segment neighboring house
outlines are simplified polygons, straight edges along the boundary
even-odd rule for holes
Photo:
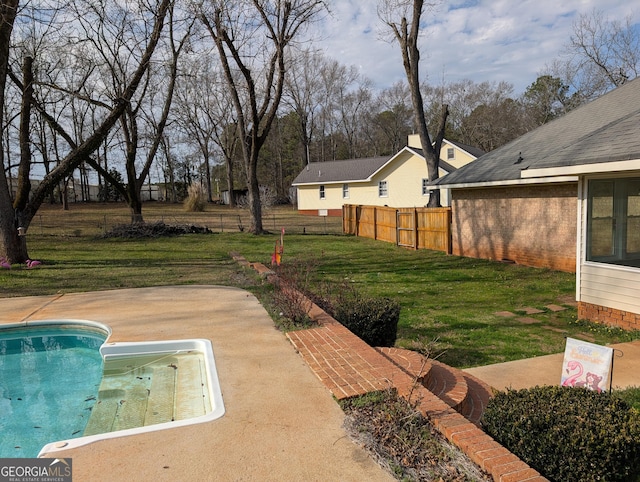
[[[393,156],[310,163],[296,178],[291,185],[297,189],[298,211],[304,214],[338,216],[342,215],[342,205],[347,204],[370,205],[400,207],[421,207],[426,205],[432,188],[428,185],[426,161],[423,156],[418,136],[409,136],[408,145]],[[470,162],[483,152],[469,146],[444,140],[441,148],[440,175],[442,176]],[[448,193],[445,189],[441,194],[442,205],[448,205]]]
[[[453,254],[502,260],[511,260],[522,264],[577,272],[576,293],[579,317],[627,328],[640,328],[640,77],[567,114],[526,134],[506,145],[482,156],[472,163],[440,179],[437,184],[452,191],[452,234]]]

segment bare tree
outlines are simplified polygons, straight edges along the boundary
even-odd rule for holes
[[[451,114],[448,119],[455,140],[478,147],[488,152],[516,138],[534,127],[533,123],[525,114],[525,109],[521,101],[513,96],[513,85],[507,82],[487,82],[475,83],[470,80],[466,80],[445,86],[443,95],[450,108]]]
[[[411,132],[411,99],[407,84],[404,82],[396,82],[395,84],[379,93],[376,99],[376,109],[372,114],[370,121],[375,133],[375,137],[371,139],[372,143],[380,143],[377,149],[382,154],[388,154],[398,152],[402,147],[406,145],[407,137]]]
[[[58,135],[62,137],[69,146],[69,150],[65,156],[50,173],[46,175],[37,187],[31,190],[28,200],[19,202],[12,199],[4,169],[0,172],[0,255],[4,255],[13,263],[20,263],[27,259],[26,237],[20,235],[18,227],[27,228],[45,197],[58,182],[74,170],[80,163],[90,160],[90,156],[101,144],[122,115],[138,88],[147,69],[160,38],[170,0],[161,0],[156,9],[150,14],[151,30],[145,39],[142,54],[138,59],[137,65],[118,87],[118,94],[109,105],[103,104],[104,115],[98,126],[81,141],[76,141],[52,116],[48,115],[44,106],[31,99],[32,107],[44,116]],[[0,108],[3,108],[6,80],[9,75],[8,63],[12,27],[15,19],[17,4],[10,1],[0,3]],[[12,81],[29,97],[28,86],[17,77],[11,76]],[[20,175],[29,176],[26,170]]]
[[[178,80],[178,64],[182,53],[188,46],[193,26],[196,21],[193,17],[185,16],[185,11],[178,13],[175,7],[175,3],[172,3],[169,9],[168,30],[168,58],[160,72],[162,76],[166,78],[164,90],[156,90],[155,94],[165,95],[162,101],[162,111],[156,112],[154,98],[143,109],[143,114],[150,131],[151,143],[147,152],[143,168],[135,182],[135,192],[131,192],[130,196],[135,196],[141,209],[141,192],[143,184],[148,177],[153,162],[159,149],[164,142],[166,147],[165,129],[168,123]],[[206,158],[206,180],[209,196],[209,202],[211,199],[211,188],[209,162]]]
[[[420,88],[419,72],[420,64],[420,53],[418,47],[418,39],[420,32],[421,17],[425,9],[435,5],[431,4],[425,5],[424,0],[382,0],[378,5],[378,14],[381,19],[391,30],[394,40],[398,42],[402,55],[402,60],[411,94],[415,128],[418,132],[427,166],[428,182],[435,182],[439,177],[439,154],[444,135],[448,113],[448,105],[442,105],[440,124],[433,140],[429,133],[422,94]],[[428,203],[428,207],[440,207],[440,191],[436,189],[431,193]]]
[[[322,108],[327,105],[327,90],[328,86],[323,80],[323,75],[332,61],[319,52],[310,50],[302,50],[292,57],[290,61],[292,75],[287,76],[285,87],[285,104],[297,114],[299,134],[302,146],[302,167],[307,165],[310,161],[310,147],[318,126],[318,118],[321,114]]]
[[[354,66],[346,66],[333,59],[325,59],[319,73],[320,93],[319,100],[321,107],[318,117],[318,128],[319,146],[315,157],[320,161],[334,160],[338,159],[338,138],[340,134],[340,106],[339,98],[351,91],[359,76],[358,69]]]
[[[170,110],[177,76],[179,55],[185,47],[194,19],[179,19],[172,1],[169,6],[168,35],[165,51],[167,55],[166,63],[153,63],[146,71],[143,86],[125,107],[124,114],[120,119],[120,131],[124,140],[126,184],[120,183],[98,165],[97,168],[105,178],[123,193],[130,207],[132,223],[143,223],[141,193],[160,145]],[[102,82],[110,87],[116,96],[132,70],[136,68],[136,62],[144,53],[138,46],[144,46],[144,40],[150,36],[149,27],[143,15],[125,5],[90,2],[74,2],[76,10],[84,34],[91,42],[96,65],[102,76]],[[146,154],[143,162],[138,158]],[[156,108],[157,104],[163,105],[161,109]]]
[[[5,152],[4,148],[0,148],[0,197],[0,254],[14,260],[19,260],[26,255],[26,245],[20,242],[13,215],[12,196],[5,171],[4,156]],[[18,8],[18,0],[0,0],[0,111],[3,115],[0,119],[0,132],[4,134],[5,122],[5,96],[9,65],[11,35]]]
[[[205,0],[198,10],[198,16],[205,26],[217,48],[229,94],[232,98],[237,117],[243,157],[247,176],[250,217],[250,232],[257,234],[264,233],[257,168],[259,154],[274,121],[282,98],[286,71],[285,53],[290,44],[299,37],[304,27],[315,18],[326,8],[324,0]]]
[[[188,143],[195,143],[204,160],[207,173],[216,148],[221,152],[225,163],[230,206],[235,206],[234,187],[234,164],[238,147],[237,122],[232,101],[227,94],[226,85],[221,72],[215,70],[210,57],[200,53],[186,61],[186,74],[178,89],[177,95],[178,107],[176,111],[176,117],[180,128],[186,135]],[[212,192],[208,182],[208,197],[212,201]]]
[[[629,15],[623,21],[609,20],[603,11],[595,10],[579,15],[573,25],[573,32],[561,56],[552,63],[548,73],[561,79],[578,93],[583,102],[587,102],[624,83],[637,77],[640,70],[640,32]]]
[[[347,153],[347,157],[352,158],[356,158],[361,156],[361,152],[359,151],[358,140],[362,139],[363,125],[365,118],[365,114],[370,111],[372,100],[372,93],[369,86],[370,80],[358,75],[355,81],[355,88],[347,90],[348,85],[342,84],[337,91],[337,96],[336,100],[338,108],[338,125],[346,140]]]

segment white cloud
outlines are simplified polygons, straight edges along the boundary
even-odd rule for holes
[[[440,83],[443,77],[447,83],[469,78],[475,81],[506,81],[513,84],[516,93],[521,93],[558,54],[571,35],[573,22],[580,13],[589,13],[594,9],[602,10],[608,18],[623,21],[627,14],[639,22],[640,8],[635,8],[626,0],[530,0],[518,2],[511,0],[467,0],[443,2],[435,11],[426,13],[423,18],[427,25],[420,42],[423,78],[434,84]],[[375,0],[335,0],[332,6],[332,14],[321,25],[320,34],[322,38],[317,44],[329,56],[348,66],[355,65],[381,89],[405,78],[398,46],[381,39],[382,24],[377,15]]]

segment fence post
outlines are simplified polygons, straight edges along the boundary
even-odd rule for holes
[[[419,246],[418,227],[418,212],[416,207],[414,207],[413,216],[414,214],[414,228],[413,226],[414,232],[413,234],[414,238],[414,249],[417,250]]]
[[[378,228],[377,217],[377,209],[374,205],[373,210],[373,226],[374,236],[374,240],[377,240],[378,238],[378,231],[377,226]]]
[[[401,225],[401,222],[399,218],[399,209],[395,209],[395,228],[396,246],[400,246],[400,234],[399,230]]]
[[[450,206],[447,210],[447,244],[446,253],[450,255],[451,253],[452,255],[452,210]]]

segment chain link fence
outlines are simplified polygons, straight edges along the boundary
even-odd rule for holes
[[[127,207],[119,204],[108,204],[89,203],[71,205],[67,211],[58,205],[43,205],[30,224],[28,231],[30,235],[73,236],[100,236],[119,226],[131,223],[131,217]],[[168,225],[208,227],[211,231],[223,233],[248,231],[250,226],[249,210],[215,205],[207,206],[204,212],[185,212],[181,205],[156,202],[144,206],[142,212],[144,222],[150,224],[162,222]],[[288,234],[342,234],[342,219],[337,217],[300,215],[291,205],[264,209],[262,218],[263,228],[268,231],[279,232],[284,228]]]

